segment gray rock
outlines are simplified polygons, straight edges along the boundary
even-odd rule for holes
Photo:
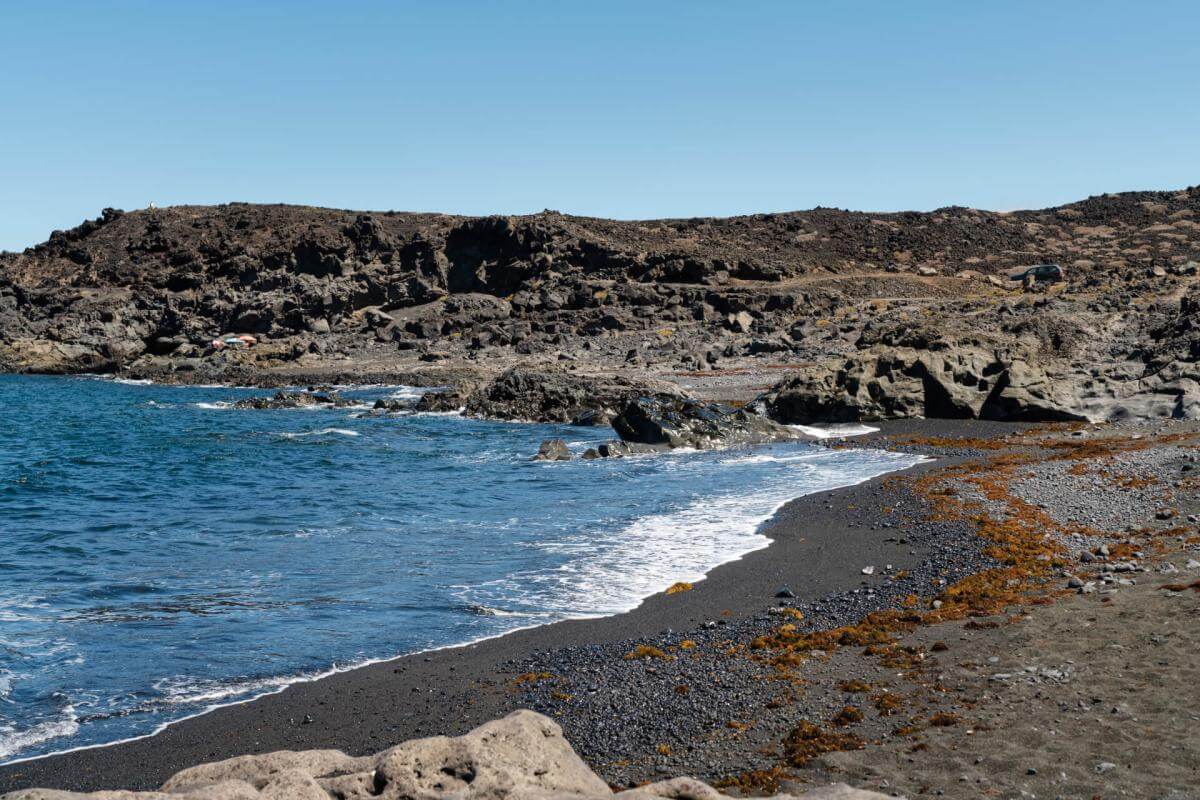
[[[530,711],[517,711],[458,737],[439,736],[409,741],[373,756],[351,757],[339,751],[324,750],[245,756],[183,770],[167,780],[158,792],[109,791],[86,794],[33,788],[6,795],[3,800],[258,800],[522,800],[603,800],[614,796],[605,782],[577,756],[553,720]],[[631,800],[719,800],[725,796],[697,780],[684,777],[642,786],[616,795]],[[835,784],[806,791],[797,797],[803,800],[878,800],[886,796]]]
[[[1194,418],[1200,414],[1200,366],[1179,361],[1143,376],[1144,366],[1125,365],[1109,378],[1100,378],[1074,362],[1058,360],[1014,347],[983,347],[973,342],[919,342],[921,348],[879,344],[845,358],[805,367],[758,398],[768,415],[781,422],[848,421],[913,417],[1043,421],[1104,421],[1129,417]]]
[[[572,455],[564,440],[560,439],[549,439],[542,442],[536,455],[534,460],[566,461],[571,459]]]
[[[726,319],[726,324],[729,329],[736,333],[750,333],[755,318],[748,311],[741,311],[729,314]]]
[[[610,415],[609,409],[621,406],[628,398],[643,395],[662,398],[682,397],[678,387],[660,382],[636,382],[626,378],[606,376],[584,376],[551,370],[543,371],[513,368],[504,372],[469,394],[464,403],[467,414],[478,417],[542,422],[570,422],[579,420],[581,424],[599,424]]]
[[[370,770],[372,763],[370,758],[354,758],[335,750],[316,750],[300,752],[283,751],[256,756],[244,756],[190,768],[177,773],[166,781],[160,789],[165,792],[177,792],[190,791],[200,787],[231,781],[243,782],[260,788],[269,777],[281,773],[297,773],[313,777]]]
[[[280,391],[270,397],[251,397],[236,401],[233,406],[239,409],[292,409],[318,406],[337,407],[346,407],[354,404],[354,401],[345,398],[335,392],[290,392]]]
[[[686,398],[638,397],[628,401],[611,424],[623,441],[635,443],[704,449],[740,444],[760,444],[779,441],[812,439],[797,431],[745,410],[716,403],[704,403]]]

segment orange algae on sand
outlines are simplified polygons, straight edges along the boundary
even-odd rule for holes
[[[638,645],[631,651],[626,654],[623,658],[628,661],[641,659],[654,658],[662,660],[670,660],[673,658],[659,648],[649,645]]]
[[[859,750],[865,747],[865,740],[851,733],[830,732],[806,720],[802,720],[784,739],[784,760],[791,766],[802,766],[814,758],[826,753],[849,750]]]

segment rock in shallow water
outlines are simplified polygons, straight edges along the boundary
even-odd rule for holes
[[[350,400],[334,392],[288,392],[280,391],[270,397],[253,397],[235,401],[234,407],[240,409],[290,409],[319,406],[336,407],[345,407],[355,404]]]
[[[538,460],[563,461],[570,460],[572,455],[564,440],[560,439],[551,439],[542,441],[538,453],[534,458]]]
[[[551,370],[542,371],[514,368],[503,372],[468,396],[465,403],[467,415],[496,419],[510,419],[541,422],[568,422],[581,425],[606,425],[612,415],[610,409],[620,407],[628,398],[642,394],[654,397],[667,398],[679,395],[679,390],[671,384],[645,381],[635,382],[623,377],[607,376],[584,376]]]
[[[804,434],[748,411],[717,403],[705,403],[689,398],[638,397],[628,401],[611,424],[625,442],[703,449],[740,444],[761,444],[779,441],[809,439]]]
[[[439,736],[407,742],[373,756],[355,758],[333,750],[273,753],[256,756],[245,756],[186,769],[169,778],[158,792],[101,792],[90,794],[34,789],[4,795],[4,800],[226,800],[353,800],[419,798],[426,800],[585,800],[614,797],[605,782],[588,768],[563,737],[561,728],[549,718],[530,711],[517,711],[458,737]],[[724,796],[705,784],[690,778],[676,778],[616,794],[629,799],[672,798],[679,800],[716,800]],[[801,800],[879,800],[885,796],[836,784],[799,794]]]

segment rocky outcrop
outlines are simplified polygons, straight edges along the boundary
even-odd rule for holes
[[[845,358],[807,367],[758,398],[755,405],[776,420],[786,423],[873,420],[910,417],[957,418],[1021,421],[1106,421],[1127,418],[1200,418],[1200,364],[1175,360],[1149,375],[1143,362],[1107,363],[1104,370],[1087,368],[1083,363],[968,345],[935,350],[877,347]]]
[[[1200,241],[1200,189],[1103,195],[1057,208],[999,214],[960,207],[925,213],[878,214],[826,209],[740,217],[628,222],[566,216],[550,211],[528,216],[469,218],[430,214],[362,213],[303,207],[236,204],[105,213],[21,253],[0,253],[0,370],[21,372],[112,372],[164,379],[214,381],[241,372],[369,360],[435,363],[497,354],[694,371],[756,358],[801,363],[850,354],[866,327],[907,316],[935,322],[951,331],[984,329],[994,334],[1040,325],[1041,310],[1012,300],[1049,298],[1048,289],[1005,280],[1009,270],[1048,258],[1063,263],[1068,280],[1052,296],[1071,299],[1071,315],[1109,324],[1106,314],[1128,317],[1094,330],[1125,356],[1138,361],[1139,320],[1159,313],[1148,298],[1170,298],[1195,278]],[[227,333],[254,333],[260,346],[235,354],[211,351],[205,343]]]
[[[4,795],[4,800],[319,800],[598,800],[615,796],[606,783],[575,754],[555,722],[531,711],[517,711],[502,719],[489,722],[461,737],[435,737],[410,741],[370,757],[352,757],[333,750],[282,752],[236,758],[186,769],[169,778],[157,792],[99,792],[90,794],[34,789]],[[716,800],[724,796],[697,780],[678,778],[618,793],[617,797],[639,800],[670,798],[677,800]],[[799,794],[803,800],[877,800],[887,796],[853,789],[840,784]]]
[[[680,448],[708,449],[736,445],[761,444],[779,441],[807,439],[805,435],[749,411],[717,403],[706,403],[684,397],[655,398],[649,397],[636,397],[627,402],[611,423],[624,442]]]
[[[595,418],[610,419],[628,398],[644,394],[655,397],[669,398],[682,396],[676,386],[662,382],[637,382],[626,378],[607,376],[588,376],[556,371],[542,371],[514,368],[502,373],[470,394],[465,401],[465,414],[484,418],[547,422],[571,422],[578,419],[585,424],[595,424]]]
[[[807,438],[802,434],[752,412],[717,403],[703,403],[688,396],[672,384],[654,381],[637,381],[620,377],[579,375],[571,373],[511,368],[466,395],[463,413],[483,418],[581,424],[589,427],[608,422],[623,440],[596,448],[589,458],[627,455],[631,452],[686,447],[699,449]],[[536,456],[540,460],[566,460],[572,457],[561,440],[546,440]]]
[[[233,404],[233,408],[244,409],[292,409],[314,407],[340,408],[354,405],[355,401],[346,398],[335,392],[324,392],[316,391],[294,392],[280,391],[269,397],[252,397],[239,400]]]

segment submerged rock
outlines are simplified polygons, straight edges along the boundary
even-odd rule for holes
[[[3,796],[5,800],[225,800],[400,800],[407,797],[428,800],[555,800],[589,800],[615,797],[609,786],[582,761],[563,736],[561,728],[548,717],[522,709],[458,737],[441,736],[412,740],[372,756],[352,757],[336,750],[286,751],[230,759],[186,769],[169,778],[157,792],[100,792],[89,794],[32,788]],[[690,778],[675,778],[615,794],[628,799],[677,798],[681,800],[714,800],[725,796],[705,784]],[[799,794],[798,800],[880,800],[887,796],[836,784]]]

